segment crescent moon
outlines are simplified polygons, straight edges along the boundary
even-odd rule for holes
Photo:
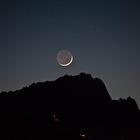
[[[70,65],[73,61],[73,56],[71,56],[71,59],[69,63],[65,64],[58,63],[60,64],[60,65],[65,67]]]
[[[73,61],[73,56],[70,51],[64,50],[62,50],[58,52],[57,57],[57,61],[59,65],[65,67],[70,65]]]

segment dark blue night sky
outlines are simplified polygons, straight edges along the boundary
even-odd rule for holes
[[[90,0],[92,1],[86,0],[31,0],[7,0],[5,1],[0,1],[0,91],[6,91],[19,89],[25,86],[27,86],[34,82],[53,80],[65,74],[74,75],[84,72],[92,74],[92,76],[101,78],[105,83],[109,92],[113,99],[122,98],[130,96],[136,99],[140,106],[140,85],[139,87],[140,79],[140,4],[139,0]],[[62,49],[70,50],[74,57],[74,61],[71,66],[63,68],[58,65],[56,59],[57,52]]]

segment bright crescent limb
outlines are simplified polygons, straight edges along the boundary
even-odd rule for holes
[[[71,56],[71,58],[70,62],[66,64],[61,64],[60,62],[60,65],[65,67],[66,66],[70,65],[71,64],[73,60],[73,56]]]

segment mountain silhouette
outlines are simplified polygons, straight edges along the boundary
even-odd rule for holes
[[[43,139],[54,140],[58,139],[77,140],[83,139],[94,140],[102,140],[100,139],[109,140],[140,140],[140,113],[139,109],[135,100],[130,97],[126,99],[113,100],[109,94],[102,80],[98,78],[93,78],[88,74],[82,73],[78,75],[73,76],[66,75],[57,79],[53,81],[34,83],[28,87],[26,87],[20,90],[7,92],[2,92],[0,95],[0,121],[1,119],[0,128],[0,140],[14,140]]]

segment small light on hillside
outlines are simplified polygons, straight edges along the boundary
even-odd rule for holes
[[[86,135],[84,134],[80,134],[80,137],[85,138],[86,138]]]

